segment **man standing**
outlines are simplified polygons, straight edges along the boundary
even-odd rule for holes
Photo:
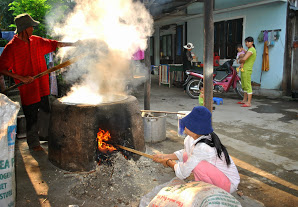
[[[186,43],[188,44],[183,46],[185,50],[184,49],[183,56],[183,68],[184,78],[184,82],[185,82],[187,77],[186,72],[186,70],[188,70],[192,69],[192,62],[193,58],[191,52],[191,51],[194,47],[195,46],[191,43]],[[184,92],[186,89],[186,84],[184,87]]]
[[[6,46],[0,58],[0,74],[2,74],[14,78],[16,84],[22,82],[26,84],[19,87],[23,111],[26,118],[27,142],[30,149],[34,151],[40,151],[44,149],[40,145],[38,123],[46,123],[47,128],[42,130],[47,132],[48,128],[50,108],[48,96],[50,94],[49,87],[49,76],[47,75],[34,80],[33,76],[34,76],[48,69],[47,68],[44,55],[54,51],[59,47],[70,46],[74,45],[74,43],[64,43],[39,37],[39,36],[32,35],[34,26],[38,26],[39,22],[34,20],[29,14],[22,14],[15,17],[16,30],[16,34],[10,42]],[[42,113],[47,114],[47,120],[38,120],[38,113]]]
[[[183,69],[184,71],[188,70],[192,68],[191,63],[193,59],[191,53],[191,51],[194,47],[192,43],[186,43],[188,44],[183,46],[185,50],[184,49],[183,60]]]

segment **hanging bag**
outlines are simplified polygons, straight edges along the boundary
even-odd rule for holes
[[[257,39],[258,39],[259,42],[263,42],[264,40],[264,33],[265,32],[261,31]]]
[[[217,66],[221,65],[219,64],[220,58],[221,57],[217,54],[219,53],[214,53],[214,64],[212,65]]]

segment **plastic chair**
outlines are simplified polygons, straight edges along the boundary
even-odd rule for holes
[[[216,102],[217,105],[223,104],[223,99],[218,97],[213,97],[213,101]]]

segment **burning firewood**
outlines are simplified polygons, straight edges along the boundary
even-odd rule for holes
[[[120,145],[114,143],[110,140],[111,138],[109,131],[105,131],[101,129],[99,129],[99,131],[97,134],[98,150],[103,153],[106,154],[106,153],[116,151],[118,147],[119,148],[133,153],[152,159],[153,159],[153,156],[142,152],[137,150],[133,149]]]
[[[101,129],[99,129],[99,132],[97,134],[97,140],[99,152],[100,151],[104,153],[111,152],[117,150],[113,145],[108,143],[108,141],[109,141],[111,137],[109,131],[105,131]]]

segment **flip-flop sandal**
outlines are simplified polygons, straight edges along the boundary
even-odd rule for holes
[[[240,106],[243,107],[252,107],[250,106],[249,106],[245,104],[244,104]]]
[[[239,104],[246,104],[240,101],[236,103]]]

